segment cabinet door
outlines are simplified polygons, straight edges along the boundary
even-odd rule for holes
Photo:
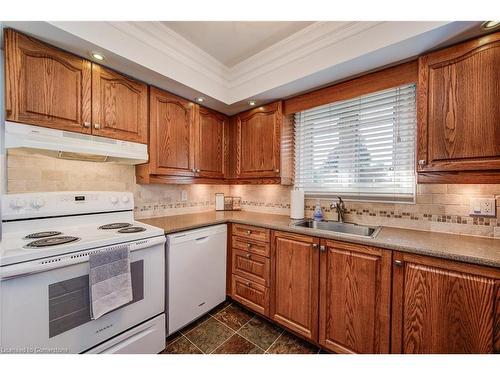
[[[236,127],[237,125],[236,140],[236,176],[239,178],[280,177],[280,137],[282,118],[281,102],[277,102],[242,113],[237,116]]]
[[[330,350],[340,353],[389,353],[390,323],[391,262],[391,251],[364,246],[327,240],[322,240],[320,266],[320,302],[319,325],[319,343]]]
[[[496,33],[423,56],[419,60],[418,130],[419,134],[418,149],[418,172],[474,171],[500,170],[500,105],[500,84],[500,33]]]
[[[318,335],[318,302],[319,280],[319,259],[318,238],[283,232],[273,232],[271,264],[271,297],[270,318],[297,333],[313,341],[317,341]]]
[[[205,108],[199,107],[198,131],[196,135],[195,148],[195,165],[197,176],[211,178],[224,178],[226,170],[227,156],[228,121],[227,117],[216,112]]]
[[[92,64],[92,104],[93,134],[133,142],[147,143],[148,133],[147,106],[147,85],[128,78],[118,73],[95,64]]]
[[[450,353],[492,353],[499,350],[500,312],[498,308],[499,302],[500,270],[438,259],[395,252],[394,257],[393,279],[392,353],[434,353],[439,354]]]
[[[150,157],[153,171],[158,174],[174,176],[194,176],[194,152],[193,141],[195,121],[195,104],[184,99],[158,89],[152,87],[150,94],[150,130],[151,134],[150,143]]]
[[[9,29],[5,31],[6,101],[6,119],[12,121],[47,127],[84,133],[90,133],[91,111],[91,63],[88,61],[47,45],[36,40]]]
[[[269,316],[269,288],[266,287],[260,284],[233,274],[232,277],[232,290],[231,297],[235,300],[253,310],[265,316]]]

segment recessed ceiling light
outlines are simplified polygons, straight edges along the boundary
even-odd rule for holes
[[[94,52],[91,54],[93,58],[100,61],[104,60],[104,56],[102,54],[95,52]]]
[[[196,97],[195,100],[196,102],[200,103],[204,102],[205,99],[202,97]]]
[[[498,27],[500,27],[500,21],[486,21],[481,25],[484,30],[490,30],[494,29]]]
[[[256,101],[252,100],[247,102],[249,103],[248,104],[251,106],[255,106],[256,105]]]

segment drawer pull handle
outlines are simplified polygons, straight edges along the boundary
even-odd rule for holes
[[[401,260],[395,260],[394,262],[395,266],[399,267],[403,266],[401,265],[403,264]]]
[[[246,256],[247,258],[251,258],[251,254],[249,253],[247,253]]]

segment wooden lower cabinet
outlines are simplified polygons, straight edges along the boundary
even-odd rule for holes
[[[270,264],[269,258],[253,254],[253,253],[236,249],[233,249],[232,254],[232,272],[237,275],[267,287],[269,286]]]
[[[320,271],[319,343],[324,347],[338,353],[389,353],[390,321],[391,265],[391,251],[366,246],[328,240],[321,240]]]
[[[392,323],[392,353],[492,353],[500,351],[500,269],[490,268],[404,253],[394,253]]]
[[[312,341],[317,341],[318,335],[318,303],[319,281],[319,239],[313,237],[283,232],[273,232],[271,246],[271,293],[270,318],[294,332]]]
[[[232,289],[231,295],[234,300],[265,316],[269,316],[269,288],[239,276],[233,274],[231,283]]]
[[[232,225],[231,297],[256,312],[266,316],[278,324],[327,350],[338,353],[400,353],[405,354],[500,353],[500,269],[377,248],[365,245],[355,244],[278,231],[270,231],[270,259],[247,249],[243,244],[252,239],[234,236],[235,225]]]

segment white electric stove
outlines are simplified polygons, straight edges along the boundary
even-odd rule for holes
[[[84,352],[155,353],[163,350],[165,333],[164,299],[165,277],[165,237],[162,229],[134,221],[133,214],[133,194],[121,192],[54,192],[50,193],[11,194],[2,196],[2,238],[0,252],[0,352],[42,353],[46,352],[79,353]],[[88,278],[88,257],[90,253],[105,251],[117,245],[128,245],[130,252],[133,294],[133,301],[95,320],[91,320]]]

